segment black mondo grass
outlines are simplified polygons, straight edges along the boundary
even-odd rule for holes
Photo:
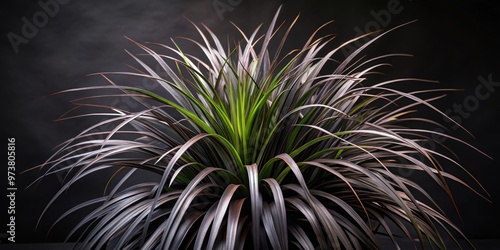
[[[385,59],[405,54],[390,54],[367,59],[360,55],[365,48],[392,30],[378,34],[341,62],[331,59],[343,47],[361,38],[351,40],[334,49],[325,51],[333,36],[318,37],[316,30],[301,48],[285,53],[281,52],[296,19],[287,27],[277,24],[279,9],[268,29],[261,33],[259,28],[250,34],[241,33],[240,41],[226,47],[209,28],[194,26],[200,34],[200,40],[187,39],[201,49],[203,57],[192,56],[173,40],[172,45],[135,43],[143,52],[138,55],[130,54],[140,67],[127,72],[99,73],[110,85],[77,88],[60,92],[101,91],[111,94],[92,95],[78,100],[76,108],[60,119],[99,117],[100,121],[62,144],[49,160],[37,167],[46,171],[35,183],[47,175],[62,173],[66,175],[65,183],[48,204],[42,215],[75,183],[85,181],[86,177],[109,171],[114,172],[103,196],[86,201],[64,213],[55,223],[60,223],[68,216],[82,209],[92,208],[67,237],[78,242],[77,248],[88,249],[381,249],[379,235],[386,235],[398,249],[402,237],[411,242],[415,248],[446,248],[444,238],[451,238],[459,245],[458,238],[466,238],[433,200],[432,196],[415,180],[398,174],[398,170],[421,172],[443,189],[454,204],[449,182],[456,182],[477,193],[470,185],[445,170],[451,167],[467,171],[454,157],[422,146],[422,141],[431,140],[435,131],[407,125],[427,124],[436,125],[435,121],[415,116],[417,108],[424,107],[446,116],[430,103],[442,97],[443,89],[403,91],[401,85],[427,81],[413,78],[396,79],[374,82],[370,75],[386,66]],[[155,92],[140,87],[124,85],[113,79],[117,75],[154,81],[159,85]],[[116,96],[127,97],[141,108],[132,111],[92,101]],[[157,177],[147,181],[130,184],[129,180],[145,172]],[[75,109],[93,107],[92,112],[72,115]],[[470,145],[450,136],[439,134],[448,138]],[[157,64],[163,73],[152,70]],[[270,51],[270,44],[275,44],[277,49]]]

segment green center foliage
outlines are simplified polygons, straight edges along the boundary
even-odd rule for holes
[[[133,57],[143,69],[117,73],[134,78],[155,80],[160,88],[153,92],[134,86],[124,86],[112,80],[114,73],[101,74],[111,85],[68,90],[73,91],[111,89],[141,106],[137,112],[100,104],[82,103],[78,107],[96,106],[106,111],[87,114],[106,118],[65,143],[44,166],[49,174],[66,171],[68,180],[49,206],[74,183],[109,169],[115,171],[103,197],[87,201],[63,214],[56,223],[79,209],[93,207],[69,235],[79,234],[80,247],[87,249],[176,249],[180,248],[209,249],[316,249],[378,249],[380,245],[377,235],[387,235],[397,247],[396,235],[420,239],[421,246],[445,248],[442,234],[453,237],[458,230],[419,184],[398,174],[399,170],[424,172],[452,197],[446,179],[469,186],[444,170],[443,161],[448,167],[461,166],[448,156],[422,146],[418,143],[430,139],[434,131],[403,126],[409,124],[428,123],[436,125],[433,121],[410,116],[418,105],[445,115],[428,103],[439,97],[424,99],[418,96],[440,90],[405,92],[398,90],[396,86],[423,81],[416,79],[397,79],[374,83],[366,80],[370,73],[385,65],[381,60],[399,54],[385,55],[370,59],[355,59],[363,49],[384,34],[377,36],[339,63],[331,59],[334,54],[355,39],[332,50],[323,51],[332,37],[316,37],[316,31],[302,48],[283,54],[281,49],[293,24],[287,29],[275,29],[278,12],[267,31],[261,35],[258,29],[248,36],[241,32],[242,39],[232,46],[224,46],[208,28],[201,29],[195,26],[201,36],[201,41],[191,40],[203,51],[204,57],[190,55],[177,46],[155,45],[168,53],[160,54],[144,45],[135,43],[147,53]],[[145,172],[157,174],[157,180],[132,184],[126,181]],[[162,71],[160,75],[139,57],[152,57]],[[283,35],[274,52],[267,48],[279,30]],[[117,98],[116,93],[84,99]]]

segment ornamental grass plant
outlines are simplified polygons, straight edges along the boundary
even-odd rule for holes
[[[64,172],[66,181],[44,210],[43,215],[74,183],[82,182],[105,171],[114,171],[102,197],[84,201],[61,215],[56,224],[77,211],[92,208],[68,235],[68,239],[76,240],[83,249],[380,249],[379,235],[386,235],[398,249],[399,237],[407,238],[415,247],[446,248],[444,238],[465,237],[440,208],[422,184],[429,181],[435,182],[455,203],[448,183],[456,182],[476,192],[465,182],[445,170],[457,167],[468,173],[454,158],[451,150],[447,153],[423,147],[421,141],[432,140],[433,130],[426,129],[425,123],[436,127],[437,122],[418,116],[421,108],[447,116],[431,103],[442,97],[443,89],[423,89],[405,92],[402,87],[429,81],[413,78],[402,78],[379,81],[373,80],[373,75],[388,66],[387,59],[407,54],[387,54],[368,59],[361,55],[367,47],[392,30],[382,31],[341,61],[332,60],[344,47],[362,37],[355,38],[333,49],[327,49],[334,36],[319,36],[315,31],[301,48],[283,52],[296,19],[290,24],[278,22],[279,10],[268,28],[261,33],[261,27],[247,35],[235,25],[242,35],[235,42],[225,45],[208,27],[193,25],[199,33],[199,39],[186,39],[201,49],[201,57],[184,50],[176,39],[170,45],[134,42],[143,52],[129,55],[138,63],[128,72],[99,73],[110,85],[83,87],[59,92],[103,92],[79,99],[75,108],[60,119],[82,119],[95,116],[102,120],[62,144],[47,162],[37,167],[45,170],[44,176]],[[125,96],[141,108],[132,111],[95,101]],[[154,91],[113,80],[118,75],[139,82],[146,79],[155,81],[158,86]],[[401,175],[399,170],[423,172],[426,179],[414,179]],[[146,172],[156,177],[146,181],[130,183]],[[76,110],[89,107],[94,111],[82,114]],[[444,137],[470,145],[456,138],[440,133]],[[162,70],[161,74],[154,70],[156,65]]]

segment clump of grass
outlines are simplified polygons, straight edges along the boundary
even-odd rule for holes
[[[142,107],[135,111],[121,110],[117,107],[81,102],[78,107],[96,106],[102,110],[82,115],[104,117],[105,119],[65,142],[45,164],[46,175],[68,171],[68,180],[43,212],[74,183],[109,169],[116,171],[117,184],[108,187],[104,196],[84,202],[61,216],[56,223],[75,211],[90,206],[96,207],[68,234],[70,238],[78,229],[87,228],[78,239],[85,250],[112,247],[118,249],[176,249],[180,248],[273,249],[301,248],[380,249],[378,234],[386,234],[397,247],[395,234],[404,234],[410,241],[417,236],[422,247],[428,244],[434,247],[445,248],[443,232],[453,239],[456,232],[463,236],[422,187],[412,180],[398,174],[398,169],[424,172],[453,199],[448,184],[450,180],[471,188],[465,182],[446,172],[441,164],[462,166],[450,157],[419,145],[421,140],[431,140],[432,131],[416,127],[407,127],[413,120],[435,125],[434,121],[413,116],[417,106],[424,106],[440,114],[445,115],[430,103],[442,96],[423,99],[422,95],[442,91],[437,89],[406,92],[398,90],[400,85],[424,80],[409,78],[372,82],[369,75],[387,64],[382,60],[406,54],[390,54],[368,59],[358,56],[364,49],[386,33],[379,34],[331,69],[333,55],[356,38],[332,50],[324,51],[333,36],[318,37],[315,31],[302,48],[285,54],[281,51],[296,20],[285,30],[283,24],[276,28],[279,10],[266,32],[261,34],[259,29],[248,35],[241,32],[241,40],[233,46],[224,46],[209,28],[195,26],[201,39],[192,41],[204,52],[202,57],[190,55],[174,42],[172,46],[157,44],[144,45],[134,42],[148,56],[155,60],[164,72],[162,77],[138,56],[130,54],[143,69],[130,72],[99,73],[109,82],[110,86],[86,87],[62,92],[110,89],[126,96]],[[162,89],[154,92],[138,87],[121,85],[112,80],[114,74],[155,80]],[[139,174],[147,171],[157,175],[157,180],[126,185],[128,179]],[[276,51],[270,51],[269,46],[280,29],[284,35],[278,43]],[[166,51],[163,55],[150,47],[156,47]],[[102,94],[85,99],[102,98]],[[113,98],[115,94],[103,96]]]

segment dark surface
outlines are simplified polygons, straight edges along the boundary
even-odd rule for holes
[[[76,87],[103,83],[102,79],[85,76],[92,72],[126,70],[126,63],[133,64],[132,60],[123,50],[140,51],[123,36],[142,42],[170,43],[169,38],[181,36],[198,38],[195,30],[185,17],[197,24],[203,23],[221,37],[237,34],[229,21],[239,24],[247,33],[261,23],[268,23],[280,3],[286,2],[280,20],[292,20],[299,11],[301,16],[292,34],[288,49],[299,47],[318,26],[329,20],[336,20],[322,32],[338,34],[332,45],[338,45],[357,35],[356,29],[364,31],[366,26],[377,19],[370,13],[381,13],[391,1],[300,1],[254,1],[246,0],[219,16],[211,0],[185,1],[134,1],[130,0],[102,1],[79,1],[73,0],[58,9],[26,44],[19,44],[17,54],[7,36],[11,32],[22,36],[23,17],[31,18],[43,9],[34,1],[10,1],[2,4],[1,13],[0,64],[2,72],[2,138],[16,137],[17,173],[42,163],[49,157],[56,145],[90,125],[94,121],[78,120],[53,123],[52,121],[72,107],[67,101],[78,97],[74,95],[46,96],[56,91]],[[475,95],[475,89],[480,83],[478,76],[500,81],[500,37],[500,9],[497,1],[446,1],[430,2],[401,0],[399,6],[400,11],[378,25],[382,28],[388,28],[417,19],[418,21],[391,34],[373,45],[367,52],[371,56],[387,53],[412,53],[414,57],[394,62],[394,67],[386,72],[391,77],[409,76],[438,80],[441,88],[459,88],[462,92],[453,92],[435,105],[445,111]],[[480,101],[473,110],[462,116],[460,123],[476,137],[450,127],[450,135],[460,137],[491,156],[492,160],[450,141],[445,143],[454,149],[464,166],[474,174],[490,194],[491,204],[465,188],[452,185],[461,214],[462,222],[443,192],[432,190],[432,194],[459,227],[471,238],[500,238],[500,215],[499,154],[500,124],[497,119],[500,102],[500,91],[493,89],[488,98]],[[59,224],[46,236],[52,222],[65,210],[74,205],[102,193],[106,180],[97,176],[75,187],[49,210],[36,230],[36,223],[45,205],[59,188],[61,176],[47,178],[35,188],[23,189],[42,172],[34,171],[17,177],[16,216],[16,240],[21,243],[62,241],[79,217],[75,216]],[[7,225],[7,208],[0,207],[1,225]],[[484,241],[479,249],[490,249],[497,244]],[[430,117],[449,126],[439,115],[429,114]],[[20,245],[13,249],[30,249],[36,245]],[[5,243],[5,230],[0,226],[0,239]],[[466,175],[458,174],[470,183],[475,182]],[[184,50],[190,50],[191,45],[182,43]],[[48,249],[56,245],[46,245]],[[419,181],[420,175],[413,178]]]
[[[47,243],[43,244],[23,244],[1,245],[0,249],[5,250],[69,250],[74,248],[75,244]],[[474,246],[476,250],[496,250],[500,249],[500,240],[492,240],[484,239],[482,240],[473,240],[471,241]],[[460,249],[465,250],[474,249],[468,246],[463,240],[459,242],[464,245],[462,248],[455,246],[451,241],[449,244],[448,250],[456,250]],[[381,241],[381,249],[390,250],[395,249],[393,245],[389,240],[385,239]],[[410,243],[401,243],[400,245],[401,249],[413,249],[413,245]]]

